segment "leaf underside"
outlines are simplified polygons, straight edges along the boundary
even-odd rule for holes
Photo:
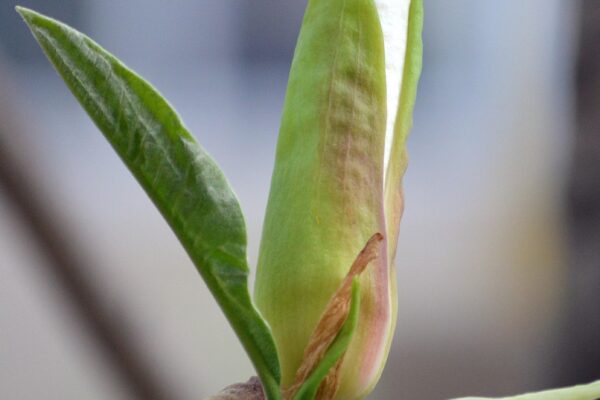
[[[600,400],[600,380],[588,384],[580,385],[564,388],[548,390],[540,392],[524,394],[516,396],[499,398],[495,400]],[[492,400],[494,399],[479,397],[468,397],[454,400]]]
[[[27,9],[18,7],[19,12],[49,59],[74,95],[142,186],[176,234],[232,326],[258,372],[269,399],[281,399],[279,388],[280,375],[277,351],[269,328],[253,305],[248,289],[248,268],[246,256],[246,233],[244,219],[238,202],[223,174],[214,161],[189,133],[174,110],[152,86],[89,38],[64,24]]]

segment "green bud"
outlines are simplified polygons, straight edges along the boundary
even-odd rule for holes
[[[399,224],[403,208],[401,180],[406,166],[405,140],[412,122],[412,113],[421,63],[422,0],[309,0],[290,74],[259,258],[255,291],[256,303],[272,329],[280,357],[283,389],[292,384],[307,345],[330,300],[348,273],[353,262],[370,238],[377,233],[383,234],[382,252],[360,276],[361,304],[358,324],[342,363],[336,399],[361,399],[370,392],[378,380],[387,357],[395,324],[396,304],[395,276],[393,267]]]

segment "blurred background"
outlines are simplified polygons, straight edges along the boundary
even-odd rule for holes
[[[600,2],[547,0],[425,0],[424,68],[409,146],[411,161],[406,180],[406,206],[397,258],[399,297],[398,326],[389,361],[373,399],[434,400],[466,395],[497,396],[561,385],[600,379],[600,111]],[[14,9],[14,1],[0,0],[0,396],[4,399],[108,399],[119,400],[200,399],[254,373],[230,328],[168,226],[54,72]],[[23,0],[19,3],[55,17],[85,32],[151,82],[175,105],[191,131],[217,160],[237,192],[248,221],[251,266],[255,264],[289,67],[306,0],[205,0],[201,1]]]

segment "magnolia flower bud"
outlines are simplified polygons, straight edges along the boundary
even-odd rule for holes
[[[257,305],[271,327],[279,353],[282,372],[282,386],[285,390],[293,383],[307,346],[328,304],[346,277],[357,255],[374,234],[382,234],[381,251],[360,276],[361,303],[358,324],[336,374],[336,392],[329,398],[353,400],[365,397],[377,382],[387,357],[395,324],[396,304],[395,274],[393,267],[399,224],[403,208],[401,183],[406,164],[405,140],[412,122],[412,112],[421,63],[422,0],[309,0],[290,74],[259,258],[255,290]]]

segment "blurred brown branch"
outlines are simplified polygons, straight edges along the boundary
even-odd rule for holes
[[[177,398],[170,388],[147,365],[126,333],[126,318],[109,315],[103,309],[103,302],[99,292],[85,275],[87,262],[75,248],[67,236],[59,214],[49,210],[45,201],[46,195],[33,170],[36,161],[26,151],[26,146],[17,142],[25,136],[23,131],[11,112],[12,106],[9,102],[9,96],[3,95],[0,100],[0,188],[16,214],[27,229],[32,239],[32,244],[38,248],[46,259],[49,270],[64,294],[86,333],[92,338],[114,374],[120,378],[125,388],[130,392],[131,398],[142,400],[170,400]],[[15,93],[7,88],[7,84],[0,69],[0,93]]]
[[[567,295],[567,316],[564,322],[563,335],[560,352],[558,385],[565,385],[592,381],[600,378],[600,316],[598,309],[600,302],[600,2],[596,0],[581,0],[580,11],[579,51],[577,56],[575,73],[576,127],[573,158],[567,197],[567,212],[570,248],[569,283]]]

